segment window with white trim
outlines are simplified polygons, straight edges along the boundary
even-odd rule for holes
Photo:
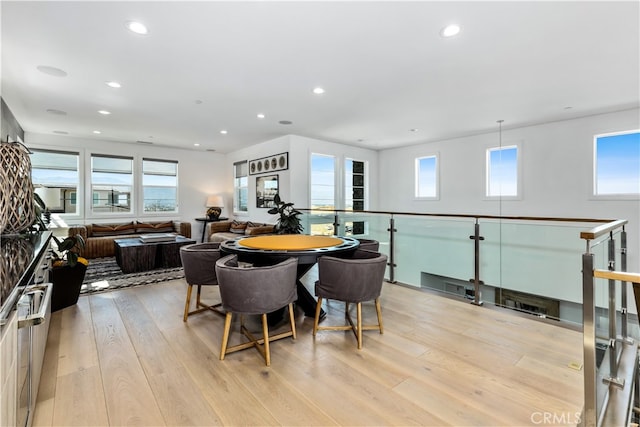
[[[143,213],[162,212],[178,212],[178,161],[163,160],[143,158],[142,163],[143,205]]]
[[[310,209],[336,209],[336,190],[335,186],[336,178],[335,174],[336,166],[336,161],[335,156],[311,153],[310,183]],[[334,235],[334,230],[333,221],[328,222],[322,221],[310,225],[310,233],[317,235]],[[333,219],[331,213],[326,214]]]
[[[91,154],[91,190],[93,195],[92,209],[92,213],[96,214],[113,213],[132,213],[133,173],[133,157],[116,156]]]
[[[421,157],[415,159],[415,197],[422,199],[436,199],[438,196],[438,160],[436,155]]]
[[[518,179],[518,146],[514,146],[498,147],[487,149],[486,156],[486,197],[515,197],[519,196],[518,190],[519,186]]]
[[[594,140],[594,196],[609,196],[640,195],[640,131],[634,130],[607,134],[595,135]]]
[[[79,153],[51,150],[31,149],[32,153],[30,156],[32,168],[32,181],[35,187],[35,191],[42,199],[49,210],[54,213],[69,214],[78,214],[76,197],[79,184]]]

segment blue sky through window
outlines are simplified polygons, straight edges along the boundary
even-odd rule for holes
[[[611,135],[596,136],[595,141],[595,195],[611,195],[640,194],[640,132],[636,131]]]
[[[488,150],[488,161],[487,196],[517,196],[518,185],[517,154],[518,149],[515,145],[510,147],[496,148]]]
[[[435,156],[417,158],[417,178],[416,197],[437,197],[437,157]]]

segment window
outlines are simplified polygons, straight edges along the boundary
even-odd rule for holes
[[[175,212],[179,209],[177,203],[178,197],[178,163],[174,161],[150,159],[143,158],[143,174],[142,178],[143,184],[143,212],[147,213],[154,212]],[[126,199],[119,194],[118,204],[124,203]]]
[[[79,182],[78,164],[79,160],[79,153],[47,150],[40,150],[34,149],[30,156],[32,167],[32,180],[35,185],[35,191],[43,200],[50,211],[55,213],[72,214],[77,214],[77,207],[76,198]]]
[[[234,163],[234,212],[248,212],[248,164],[246,160],[241,162]]]
[[[312,154],[311,159],[310,181],[311,185],[310,194],[310,209],[336,209],[335,196],[335,157],[330,155]],[[333,218],[331,215],[331,222],[327,222],[315,223],[311,225],[311,234],[330,235],[334,234]]]
[[[640,130],[598,135],[594,136],[594,195],[640,195]]]
[[[133,157],[125,157],[101,155],[91,155],[91,190],[93,194],[92,213],[132,213],[131,202],[133,179]]]
[[[487,197],[514,197],[518,196],[518,146],[508,146],[488,149],[486,159],[487,168],[486,171],[486,193]]]
[[[437,168],[438,164],[436,155],[416,158],[415,163],[415,198],[432,198],[434,199],[438,197],[438,184],[437,179],[438,173]]]

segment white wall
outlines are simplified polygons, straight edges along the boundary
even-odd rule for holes
[[[370,171],[368,185],[371,190],[368,195],[370,200],[369,209],[376,209],[378,201],[377,185],[378,153],[373,150],[364,149],[295,135],[287,135],[246,148],[234,152],[227,155],[230,194],[228,194],[229,203],[232,203],[233,184],[232,179],[233,173],[232,168],[234,162],[246,160],[248,161],[281,153],[288,152],[289,166],[288,170],[249,176],[249,194],[248,213],[242,216],[250,220],[274,223],[276,216],[267,214],[268,209],[256,208],[255,191],[256,177],[277,174],[279,179],[279,194],[284,201],[293,203],[298,208],[308,208],[310,201],[310,186],[309,181],[310,159],[311,152],[335,156],[340,164],[344,164],[345,158],[366,161]]]
[[[502,146],[521,142],[522,168],[522,199],[506,201],[487,200],[484,196],[485,168],[485,149],[499,145],[498,131],[493,133],[422,144],[403,148],[383,150],[379,155],[380,210],[409,211],[431,213],[453,213],[497,215],[623,219],[630,220],[627,228],[629,243],[629,271],[640,271],[640,200],[605,200],[592,197],[593,167],[593,136],[599,134],[640,128],[640,110],[634,109],[614,113],[590,116],[577,119],[512,129],[506,124],[502,136]],[[415,200],[414,195],[414,158],[438,153],[440,161],[440,199],[432,201]],[[576,269],[580,261],[576,260]]]
[[[202,151],[186,150],[150,145],[118,143],[109,141],[30,133],[25,134],[25,144],[31,148],[71,150],[80,152],[80,161],[87,166],[82,169],[86,172],[81,178],[90,189],[89,161],[91,153],[134,156],[134,168],[140,167],[142,157],[179,161],[179,212],[175,214],[143,214],[137,211],[138,206],[134,206],[135,211],[131,214],[115,217],[102,214],[92,215],[87,204],[80,215],[68,218],[68,224],[119,222],[135,219],[157,220],[174,219],[192,222],[192,236],[199,237],[201,230],[201,224],[195,221],[195,217],[203,217],[206,211],[205,202],[208,194],[229,194],[228,184],[227,161],[225,155]],[[225,208],[222,215],[226,215],[229,211],[225,199]]]

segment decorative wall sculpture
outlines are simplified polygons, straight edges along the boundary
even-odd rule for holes
[[[288,152],[287,152],[249,161],[249,174],[252,175],[271,172],[288,169]]]
[[[2,182],[2,192],[0,199],[0,233],[5,234],[18,233],[25,230],[34,222],[36,213],[34,204],[33,187],[31,176],[31,165],[28,148],[19,143],[0,142],[0,182]]]

